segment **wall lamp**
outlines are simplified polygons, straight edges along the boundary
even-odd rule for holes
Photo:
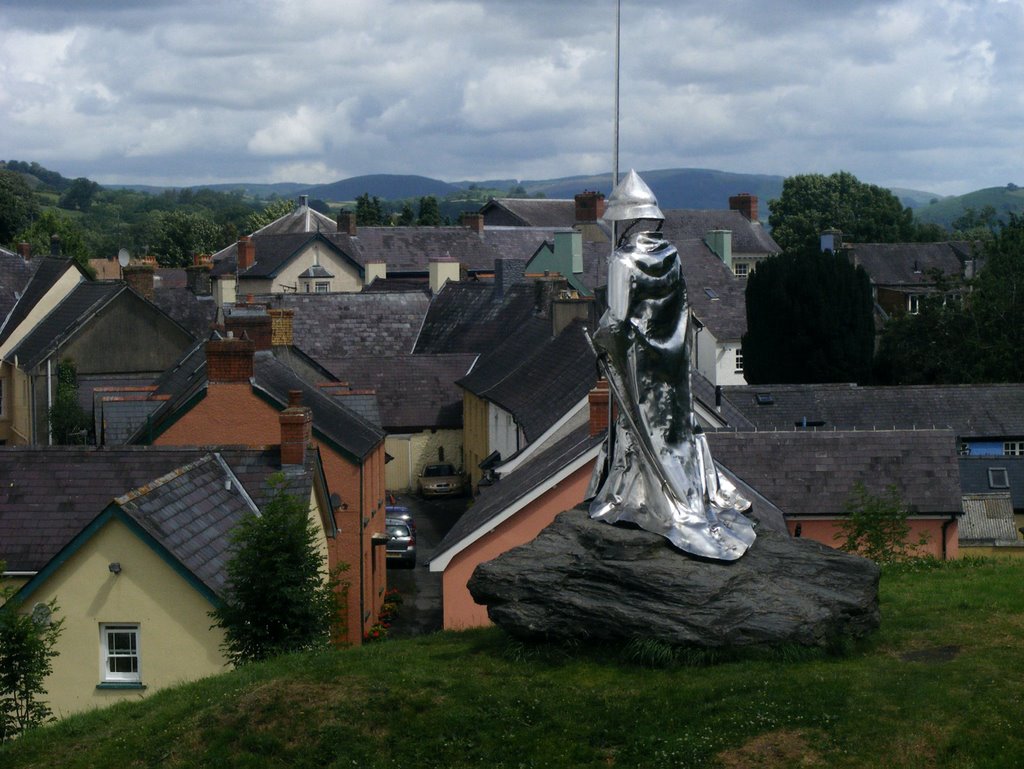
[[[115,575],[121,574],[122,569],[120,562],[111,562],[108,566],[109,572]]]

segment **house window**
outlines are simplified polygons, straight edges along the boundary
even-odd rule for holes
[[[328,281],[315,281],[315,293],[329,293],[330,284]]]
[[[139,641],[140,632],[138,624],[100,624],[101,671],[101,684],[137,684],[141,681]]]
[[[1009,441],[1003,443],[1003,454],[1007,456],[1024,456],[1024,441]]]
[[[734,372],[738,374],[743,373],[743,353],[741,348],[735,350],[735,361]]]
[[[991,467],[988,470],[989,484],[991,489],[1007,489],[1010,487],[1007,468]]]
[[[908,298],[908,313],[912,315],[920,314],[920,295],[910,295]]]
[[[740,278],[744,278],[748,277],[749,267],[747,263],[740,262],[734,264],[734,271],[736,276]]]

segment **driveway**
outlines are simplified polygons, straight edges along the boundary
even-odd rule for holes
[[[415,568],[388,567],[388,589],[397,589],[403,600],[397,616],[392,624],[390,635],[397,638],[414,636],[435,632],[443,628],[441,574],[430,572],[425,563],[443,538],[466,509],[469,501],[468,497],[422,499],[411,493],[396,495],[395,504],[408,507],[414,518],[417,531],[417,564]]]

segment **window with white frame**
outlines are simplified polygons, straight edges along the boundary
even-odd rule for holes
[[[749,269],[749,265],[744,262],[738,262],[734,264],[734,272],[737,277],[744,278],[748,277]]]
[[[1003,443],[1003,454],[1007,456],[1024,456],[1024,441],[1008,441]]]
[[[141,682],[140,667],[140,630],[138,624],[100,624],[101,673],[101,683],[127,684]]]
[[[744,364],[743,357],[743,352],[741,348],[735,349],[735,358],[734,373],[743,373],[743,368]]]
[[[908,313],[912,315],[920,314],[920,295],[908,295]]]
[[[330,285],[329,281],[315,281],[315,293],[329,293]]]

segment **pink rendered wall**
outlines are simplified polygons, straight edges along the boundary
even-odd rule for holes
[[[455,556],[442,574],[444,629],[462,629],[489,625],[486,608],[474,602],[467,587],[468,580],[478,564],[492,559],[512,548],[530,541],[560,513],[576,506],[582,501],[592,472],[592,464],[588,463],[538,499],[529,504],[496,529]]]
[[[909,520],[911,531],[908,539],[914,543],[924,534],[927,540],[926,544],[918,549],[918,555],[929,555],[941,560],[943,555],[942,529],[950,518]],[[794,536],[797,524],[801,524],[801,536],[837,548],[841,539],[835,538],[839,531],[837,520],[808,520],[787,520],[788,529]],[[959,557],[958,534],[958,527],[955,521],[946,528],[946,548],[945,559],[950,560]]]

